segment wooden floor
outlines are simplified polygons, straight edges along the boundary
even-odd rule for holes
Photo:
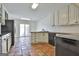
[[[8,54],[10,56],[54,56],[55,54],[55,48],[49,44],[47,43],[41,43],[35,44],[31,44],[31,40],[30,39],[29,41],[30,37],[20,37],[22,38],[17,38],[17,41],[15,45],[13,46]]]
[[[32,48],[31,55],[34,56],[55,56],[55,47],[50,45],[51,44],[45,43],[39,43],[35,44],[32,44]]]

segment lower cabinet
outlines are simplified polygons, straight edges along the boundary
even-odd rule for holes
[[[8,47],[8,43],[7,45],[8,40],[4,34],[2,37],[2,53],[7,53],[8,52],[8,48],[7,50]]]
[[[2,50],[2,41],[0,36],[0,54]]]
[[[32,32],[31,35],[31,39],[32,43],[48,43],[48,33],[44,32],[46,33],[40,32]]]
[[[7,38],[8,38],[8,53],[10,51],[11,45],[11,34],[10,32]]]
[[[55,44],[55,36],[56,34],[55,33],[45,32],[32,32],[31,35],[31,39],[32,43],[49,43],[49,44],[54,46]]]
[[[11,33],[10,33],[3,35],[1,39],[2,40],[1,44],[2,42],[1,53],[8,53],[10,51],[11,43]]]

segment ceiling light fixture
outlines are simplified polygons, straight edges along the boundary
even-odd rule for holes
[[[36,9],[38,7],[39,3],[33,3],[32,5],[32,9]]]
[[[23,20],[32,20],[29,18],[20,18]]]

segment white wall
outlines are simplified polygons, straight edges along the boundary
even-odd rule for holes
[[[73,25],[71,26],[57,26],[53,27],[55,33],[56,32],[60,32],[73,33],[79,33],[79,25]]]
[[[24,24],[29,24],[30,26],[30,31],[36,31],[36,22],[32,21],[24,20],[15,20],[15,37],[19,37],[20,31],[19,33],[20,27],[19,29],[20,26],[19,25],[23,23]]]

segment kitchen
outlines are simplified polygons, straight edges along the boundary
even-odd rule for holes
[[[43,43],[48,44],[46,45],[53,47],[48,49],[50,50],[49,53],[46,49],[43,54],[42,52],[38,54],[37,53],[37,56],[41,55],[41,56],[45,55],[43,56],[79,56],[78,50],[79,32],[79,4],[77,3],[71,3],[73,4],[67,3],[40,3],[38,4],[37,2],[38,7],[36,9],[32,9],[31,7],[32,3],[19,3],[21,4],[16,3],[10,4],[12,3],[8,4],[10,3],[3,3],[5,4],[0,4],[0,19],[1,27],[0,25],[1,32],[0,39],[1,37],[0,42],[0,52],[2,56],[4,55],[8,55],[10,52],[11,50],[11,52],[15,54],[15,56],[19,55],[24,56],[23,55],[26,54],[26,56],[27,56],[29,52],[24,52],[25,49],[27,49],[27,51],[31,49],[33,43],[35,46],[40,44],[41,45],[47,46]],[[19,39],[19,38],[22,38],[22,40],[20,39],[20,40],[23,46],[20,46],[21,47],[23,48],[18,48],[17,47],[18,45],[16,46],[17,42]],[[15,52],[13,52],[12,48],[15,50],[16,49],[12,47],[16,47],[17,49],[21,50],[23,49],[23,51],[16,52],[18,53],[16,55]],[[27,38],[27,42],[23,37],[30,37],[28,38]],[[24,26],[21,28],[20,24]],[[47,47],[40,47],[44,49]],[[21,55],[20,53],[24,53],[25,54]],[[23,29],[24,31],[21,33],[20,33]],[[26,45],[28,47],[23,47]],[[25,40],[27,43],[24,43]],[[33,53],[35,53],[34,50]],[[36,56],[36,55],[32,55],[35,56]],[[29,29],[26,29],[27,28]]]

